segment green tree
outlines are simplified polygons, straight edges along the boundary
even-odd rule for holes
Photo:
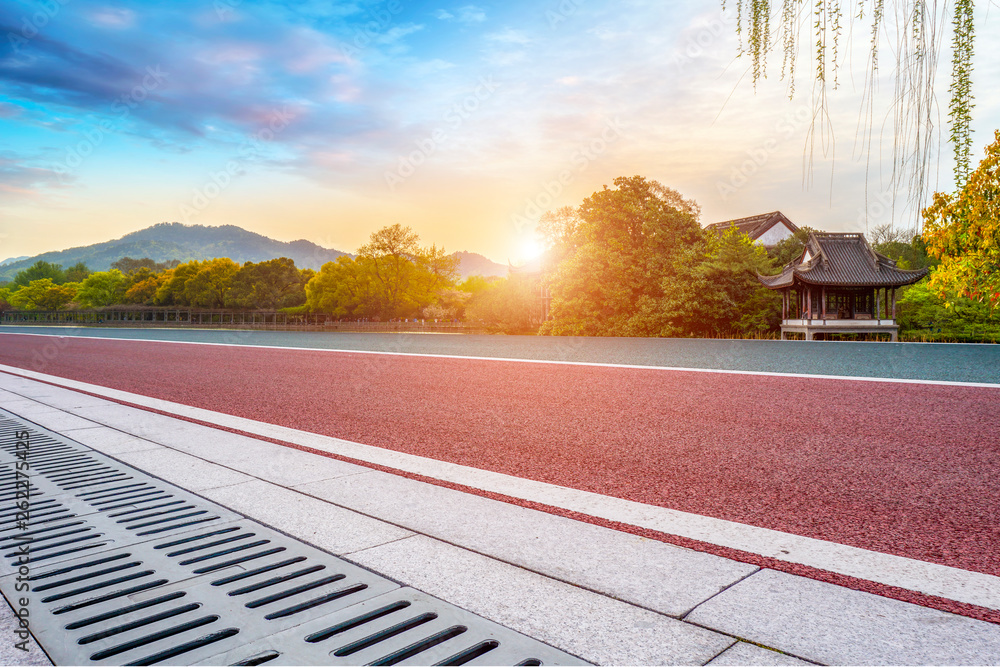
[[[65,270],[65,282],[80,283],[92,273],[84,262],[79,262]]]
[[[534,316],[539,307],[531,281],[522,279],[501,279],[475,294],[466,307],[466,321],[484,326],[491,333],[518,334],[535,333],[539,328]]]
[[[109,271],[93,273],[83,280],[76,294],[76,300],[84,307],[95,308],[124,303],[129,280],[123,273],[115,268]]]
[[[72,301],[76,294],[77,288],[75,284],[58,285],[51,278],[44,278],[33,281],[10,295],[10,304],[16,308],[23,310],[58,310],[63,308]]]
[[[818,231],[810,227],[804,226],[798,229],[793,235],[784,239],[767,251],[771,257],[774,265],[778,268],[783,267],[787,264],[799,258],[802,254],[809,237],[810,233]]]
[[[296,268],[293,260],[286,257],[257,263],[246,262],[233,277],[226,298],[227,305],[236,308],[264,309],[271,310],[302,305],[306,302],[305,286],[312,274],[305,274]]]
[[[764,286],[756,276],[772,273],[772,259],[764,248],[736,229],[730,229],[722,236],[710,233],[706,258],[698,267],[707,282],[707,290],[698,303],[703,304],[704,325],[694,333],[717,335],[735,333],[744,335],[778,330],[780,324],[781,298],[777,292]]]
[[[40,260],[28,268],[17,273],[13,281],[14,284],[23,287],[36,280],[49,279],[55,284],[61,284],[66,282],[66,274],[60,265]]]
[[[204,263],[196,259],[167,270],[163,274],[153,302],[158,305],[191,305],[186,292],[187,282],[195,276],[201,269]]]
[[[941,262],[932,272],[929,287],[942,297],[952,293],[978,301],[988,302],[995,308],[1000,302],[1000,130],[996,130],[993,144],[986,148],[986,156],[956,195],[936,193],[932,205],[924,210],[924,229],[923,240],[931,257]]]
[[[917,269],[926,268],[938,264],[928,254],[926,246],[919,234],[895,228],[891,225],[887,224],[877,227],[872,231],[870,240],[872,248],[877,252],[896,261],[898,266],[903,269]]]
[[[614,179],[615,189],[605,188],[587,198],[573,215],[565,215],[561,224],[550,225],[546,240],[554,255],[562,258],[548,279],[552,297],[550,311],[552,319],[542,325],[541,333],[559,335],[598,335],[609,336],[662,335],[658,313],[664,285],[678,270],[677,260],[687,257],[692,248],[696,256],[703,256],[704,235],[697,221],[698,209],[696,203],[684,199],[679,193],[656,182],[637,176]]]
[[[136,259],[126,256],[112,263],[110,268],[119,270],[126,275],[130,275],[142,269],[145,269],[153,273],[159,273],[168,269],[175,267],[181,263],[179,260],[171,260],[159,263],[149,257]]]
[[[149,276],[131,284],[125,292],[124,303],[135,304],[152,304],[160,287],[161,283],[157,276]]]
[[[0,287],[0,312],[13,309],[13,305],[11,303],[11,296],[14,290],[6,287]]]
[[[381,291],[376,283],[373,261],[366,257],[358,257],[356,261],[347,256],[341,256],[335,261],[324,264],[318,273],[308,281],[305,288],[309,309],[314,312],[331,313],[334,317],[355,319],[374,318],[382,312]]]
[[[381,306],[380,315],[384,318],[404,317],[414,311],[417,305],[411,290],[418,273],[416,261],[420,252],[418,236],[408,227],[404,227],[397,223],[372,233],[369,243],[358,249],[358,258],[363,258],[370,263],[371,273],[375,280]]]
[[[229,290],[233,279],[239,271],[239,265],[229,258],[215,258],[202,263],[197,272],[186,281],[184,287],[184,294],[186,302],[191,305],[209,308],[222,308],[226,303],[226,296]]]
[[[458,290],[474,295],[490,287],[500,279],[496,277],[486,277],[479,275],[470,275],[457,286]]]
[[[776,330],[780,322],[780,296],[762,285],[756,276],[772,272],[772,260],[764,248],[733,226],[720,237],[716,231],[706,231],[704,244],[693,244],[681,250],[682,256],[677,263],[677,270],[665,276],[661,284],[662,298],[641,303],[641,319],[646,322],[646,335],[665,336],[718,336],[759,334]]]
[[[925,279],[911,286],[907,287],[897,301],[898,320],[901,331],[927,331],[933,333],[964,334],[987,330],[1000,332],[1000,314],[986,302],[982,302],[952,294],[944,298],[931,287],[929,280]]]

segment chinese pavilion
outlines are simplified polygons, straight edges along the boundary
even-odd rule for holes
[[[783,296],[781,334],[784,340],[787,333],[803,333],[806,340],[813,340],[817,334],[842,333],[885,333],[894,341],[898,338],[895,291],[899,287],[917,282],[928,273],[928,269],[906,270],[897,267],[896,262],[872,249],[861,233],[811,233],[801,257],[784,267],[779,275],[758,277],[765,286],[781,292]]]

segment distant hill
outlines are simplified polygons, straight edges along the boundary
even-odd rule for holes
[[[141,258],[148,257],[160,263],[175,259],[183,262],[221,257],[227,257],[241,264],[247,261],[258,262],[283,257],[293,258],[297,267],[318,269],[324,264],[348,253],[333,249],[327,249],[306,240],[283,242],[231,225],[213,227],[201,225],[184,225],[180,223],[161,223],[111,241],[23,258],[12,258],[9,264],[0,265],[0,281],[11,280],[16,273],[41,260],[67,267],[83,261],[91,271],[106,271],[112,263],[124,257]]]
[[[464,251],[460,251],[452,254],[459,256],[460,260],[459,272],[462,280],[473,275],[479,275],[485,277],[497,276],[502,277],[507,277],[508,271],[508,267],[504,265],[494,262],[481,254]]]
[[[258,262],[281,257],[292,258],[298,268],[311,268],[317,270],[325,263],[344,255],[354,257],[350,253],[324,248],[309,241],[299,240],[286,243],[231,225],[214,227],[201,225],[186,225],[179,223],[161,223],[126,235],[118,239],[92,245],[45,253],[31,257],[16,257],[0,262],[0,282],[11,280],[18,273],[40,260],[68,267],[83,261],[91,271],[106,271],[116,261],[124,257],[139,259],[148,257],[159,263],[175,259],[182,262],[227,257],[240,264],[247,261]],[[462,280],[472,275],[507,277],[507,266],[492,261],[478,253],[461,251],[455,253],[460,259],[459,272]]]

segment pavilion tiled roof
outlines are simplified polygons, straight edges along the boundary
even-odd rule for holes
[[[774,290],[792,286],[796,280],[807,284],[822,285],[882,287],[897,287],[917,282],[928,273],[928,269],[906,270],[897,267],[896,262],[872,249],[862,234],[850,233],[811,233],[806,245],[811,259],[804,262],[800,259],[785,266],[781,274],[773,276],[758,276],[761,282]]]
[[[705,229],[712,229],[722,234],[731,226],[736,226],[741,233],[747,234],[750,238],[755,240],[778,222],[784,222],[793,232],[799,230],[790,220],[779,211],[773,212],[709,224]]]

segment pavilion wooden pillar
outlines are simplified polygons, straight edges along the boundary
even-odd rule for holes
[[[826,291],[825,286],[821,286],[821,319],[826,319]]]
[[[812,292],[811,286],[807,286],[807,319],[811,320],[813,317]]]
[[[897,315],[896,304],[896,290],[895,286],[892,290],[892,298],[891,296],[892,304],[891,317],[894,321]]]

